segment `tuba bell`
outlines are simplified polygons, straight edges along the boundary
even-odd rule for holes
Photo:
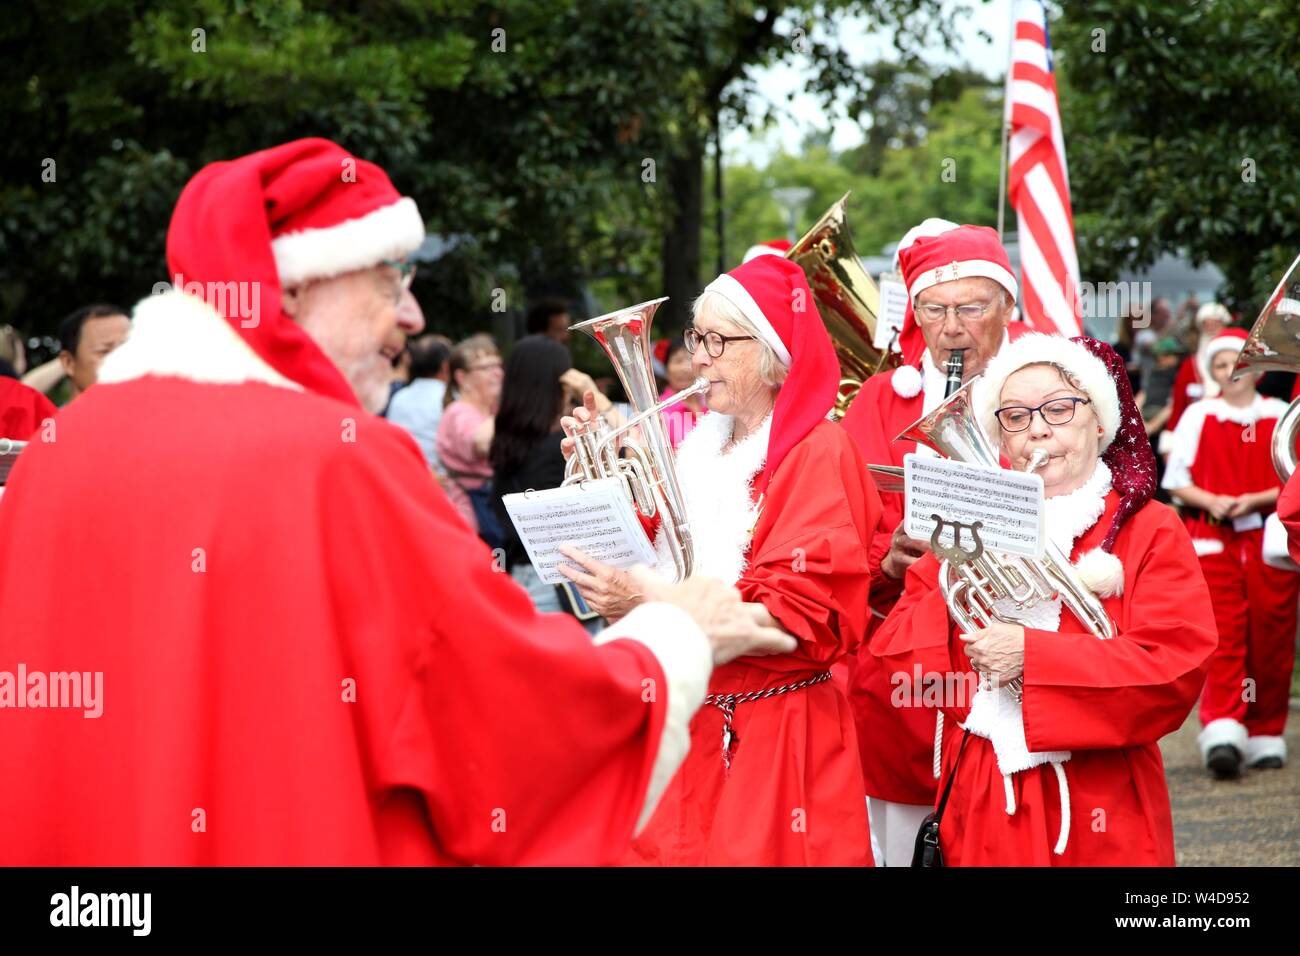
[[[1264,371],[1300,372],[1300,256],[1298,256],[1275,290],[1253,326],[1232,373],[1234,378],[1249,369]],[[1300,399],[1293,401],[1275,426],[1271,449],[1274,468],[1284,484],[1294,471],[1297,463],[1296,442],[1300,434]]]
[[[889,349],[881,350],[873,345],[880,309],[880,291],[863,267],[851,240],[846,211],[848,196],[846,192],[785,255],[803,269],[824,323],[832,340],[841,370],[840,388],[831,418],[838,420],[843,417],[867,377],[897,365],[900,357]]]
[[[563,486],[604,478],[618,478],[637,511],[647,519],[659,514],[674,564],[676,582],[691,576],[694,554],[685,503],[675,470],[673,449],[661,412],[689,396],[704,393],[711,383],[700,377],[689,387],[658,403],[656,384],[652,368],[650,330],[655,311],[667,297],[641,303],[570,326],[570,330],[587,332],[602,348],[610,360],[634,413],[624,425],[612,430],[600,416],[575,430],[575,454],[568,460]],[[640,425],[641,443],[623,445],[629,456],[620,458],[619,440],[631,429]]]
[[[1096,638],[1108,639],[1114,636],[1113,625],[1099,598],[1083,583],[1073,565],[1055,544],[1047,540],[1043,558],[1029,558],[986,551],[976,536],[974,549],[964,554],[964,560],[942,560],[938,581],[953,618],[967,633],[990,625],[994,620],[1020,624],[1014,612],[1004,615],[994,608],[997,600],[1009,600],[1019,612],[1043,602],[1059,598]],[[949,459],[994,470],[1001,468],[998,450],[985,434],[971,408],[970,397],[978,377],[956,391],[938,407],[904,431],[896,440],[911,439],[928,446]],[[954,548],[959,546],[960,529],[954,529]],[[937,528],[931,546],[939,553]],[[1042,465],[1040,460],[1030,463],[1029,472]],[[1013,693],[1019,694],[1019,685],[1012,681]]]

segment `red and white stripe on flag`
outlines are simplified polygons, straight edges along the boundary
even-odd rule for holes
[[[1057,91],[1044,7],[1041,0],[1015,0],[1013,38],[1006,102],[1010,134],[1008,180],[1008,197],[1017,214],[1021,271],[1021,316],[1035,329],[1072,336],[1082,333],[1077,291],[1079,279],[1068,178]]]

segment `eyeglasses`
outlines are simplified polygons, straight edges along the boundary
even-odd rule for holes
[[[466,366],[466,371],[491,371],[503,369],[503,362],[499,360],[494,361],[489,361]]]
[[[965,303],[955,306],[948,306],[937,304],[918,305],[915,310],[918,316],[929,322],[939,322],[943,320],[950,309],[954,312],[959,320],[964,323],[980,321],[993,306],[993,302],[981,303]]]
[[[1038,412],[1048,425],[1059,426],[1067,424],[1073,419],[1078,404],[1091,404],[1089,399],[1078,397],[1065,397],[1051,400],[1033,408],[1022,406],[1007,406],[996,410],[995,414],[1003,431],[1009,433],[1017,433],[1029,428],[1034,413]]]
[[[709,357],[718,358],[723,354],[726,344],[733,341],[754,340],[753,336],[746,335],[738,336],[724,336],[714,330],[702,334],[692,326],[686,330],[683,337],[685,347],[688,353],[694,355],[702,340]]]
[[[398,271],[400,288],[403,293],[411,288],[416,272],[416,263],[409,260],[394,260],[384,259],[381,263]]]

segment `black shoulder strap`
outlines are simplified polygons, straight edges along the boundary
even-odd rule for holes
[[[966,729],[963,734],[957,757],[952,771],[949,776],[935,814],[935,823],[940,822],[949,797],[950,792],[960,761],[965,746],[970,735],[970,730]]]

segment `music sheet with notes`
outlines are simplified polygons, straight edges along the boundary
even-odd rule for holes
[[[640,523],[619,479],[606,478],[571,487],[504,495],[503,503],[533,566],[544,583],[559,584],[568,581],[558,570],[558,565],[567,562],[557,549],[562,544],[572,544],[603,563],[623,569],[639,564],[654,565],[655,552]]]
[[[933,515],[937,514],[946,522],[959,522],[967,526],[981,520],[980,538],[989,550],[1033,558],[1043,556],[1045,546],[1043,481],[1039,475],[1003,469],[988,469],[950,460],[909,454],[904,456],[905,518],[908,535],[928,542],[936,525]],[[952,544],[952,532],[945,529],[939,542],[944,545]],[[962,547],[973,546],[969,534],[963,530]]]

